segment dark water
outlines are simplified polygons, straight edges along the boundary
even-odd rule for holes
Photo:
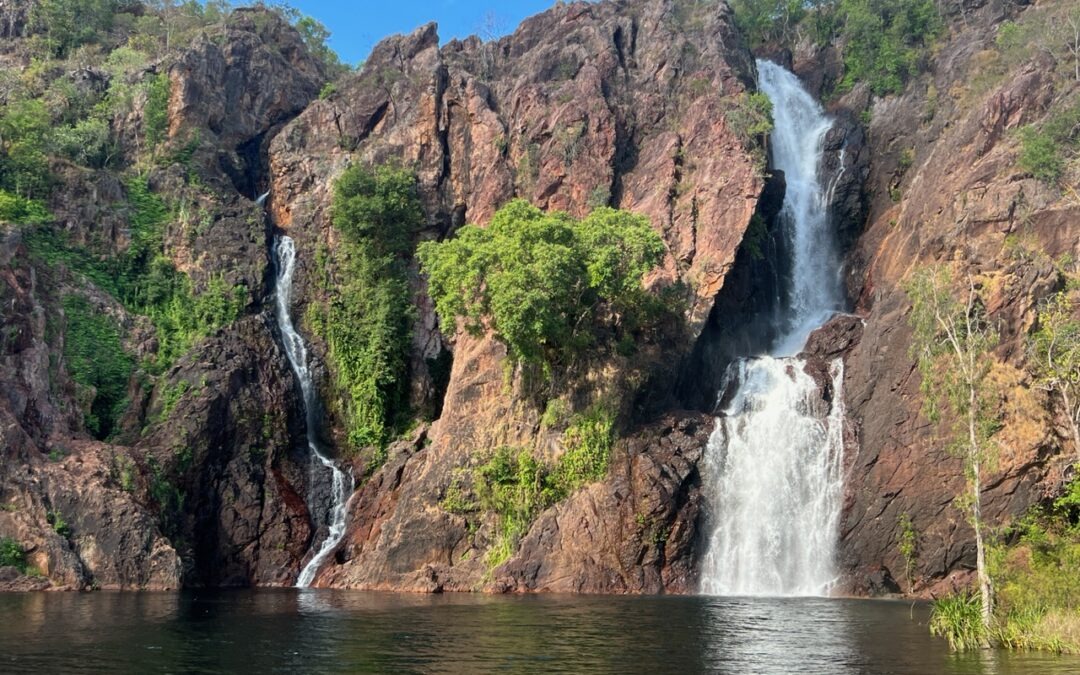
[[[1039,655],[1011,655],[993,652],[960,657],[949,654],[942,642],[930,638],[926,631],[927,607],[896,603],[849,600],[785,600],[690,598],[421,596],[322,591],[267,591],[170,594],[50,594],[0,595],[0,672],[66,673],[95,671],[134,673],[288,672],[591,673],[888,673],[925,675],[936,673],[1080,673],[1080,659]]]

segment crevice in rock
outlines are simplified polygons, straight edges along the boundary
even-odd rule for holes
[[[717,393],[728,365],[738,357],[764,352],[776,336],[778,329],[776,318],[790,255],[784,248],[779,212],[783,202],[785,187],[783,172],[773,171],[763,189],[756,211],[722,289],[718,294],[702,332],[679,374],[675,387],[676,398],[684,408],[712,414],[717,404]],[[754,246],[747,243],[749,238],[755,238]],[[755,232],[756,227],[765,231]]]

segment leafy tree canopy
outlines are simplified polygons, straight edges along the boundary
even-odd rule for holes
[[[660,264],[665,248],[645,217],[605,207],[579,221],[564,213],[546,213],[522,200],[514,200],[498,211],[489,227],[465,226],[455,238],[441,243],[425,242],[418,250],[440,318],[449,327],[461,316],[467,329],[476,332],[488,324],[507,347],[512,360],[550,365],[566,360],[595,341],[594,327],[602,317],[631,328],[647,309],[648,297],[641,285],[642,276]]]

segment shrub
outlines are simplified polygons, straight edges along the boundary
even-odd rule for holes
[[[0,115],[0,188],[11,192],[20,197],[30,199],[41,198],[47,194],[51,180],[46,149],[51,127],[51,120],[45,105],[41,100],[20,100],[8,104]]]
[[[472,485],[477,499],[472,500],[467,495],[459,475],[455,475],[440,504],[448,512],[465,515],[478,511],[494,514],[497,520],[496,537],[485,558],[489,568],[494,568],[509,558],[535,519],[541,512],[564,499],[577,489],[606,475],[614,440],[614,419],[603,406],[595,406],[575,417],[563,436],[565,451],[553,466],[539,459],[529,449],[498,448],[488,460],[472,470]]]
[[[614,441],[614,415],[603,405],[597,405],[588,409],[584,414],[575,416],[563,436],[565,451],[560,457],[553,473],[553,487],[556,495],[567,495],[583,485],[603,478],[607,473]]]
[[[0,537],[0,567],[16,567],[21,573],[25,573],[27,569],[27,565],[25,552],[21,544],[16,540],[10,537]]]
[[[47,222],[52,216],[40,201],[23,198],[0,189],[0,222],[8,222],[16,224],[31,224]]]
[[[1022,129],[1020,133],[1021,149],[1018,161],[1020,166],[1035,177],[1048,182],[1054,182],[1061,176],[1064,168],[1064,162],[1059,153],[1058,143],[1049,134],[1034,127],[1029,126]]]
[[[1059,180],[1064,174],[1067,162],[1075,156],[1080,145],[1080,99],[1074,99],[1068,104],[1061,107],[1040,125],[1029,125],[1020,130],[1021,149],[1018,160],[1020,166],[1037,178],[1051,183]]]
[[[841,36],[846,73],[841,87],[849,88],[857,81],[866,81],[875,93],[881,95],[897,92],[910,77],[918,73],[928,44],[941,32],[942,22],[934,0],[839,0],[839,12],[842,18]]]
[[[497,212],[488,228],[465,226],[453,240],[421,243],[418,252],[442,325],[450,328],[461,317],[467,330],[478,334],[488,325],[506,346],[511,362],[542,366],[548,373],[557,364],[567,364],[597,342],[597,332],[606,327],[633,331],[649,315],[650,299],[641,286],[642,276],[660,263],[664,250],[663,243],[644,217],[602,207],[580,222],[563,213],[546,214],[522,200],[514,200]]]
[[[120,0],[39,0],[33,7],[32,16],[36,23],[45,30],[47,47],[53,55],[62,56],[75,47],[100,40],[112,26],[114,17],[121,5]]]

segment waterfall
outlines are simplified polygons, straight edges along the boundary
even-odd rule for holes
[[[712,526],[701,570],[701,591],[712,594],[802,596],[827,594],[835,582],[834,557],[843,493],[842,470],[843,432],[843,364],[839,359],[830,366],[832,402],[824,400],[819,382],[806,372],[804,361],[796,357],[810,333],[843,307],[839,261],[827,213],[828,196],[819,173],[825,136],[833,123],[794,75],[769,61],[757,61],[760,88],[773,102],[774,129],[770,137],[773,167],[784,172],[787,188],[780,216],[792,256],[790,284],[786,291],[782,330],[769,355],[743,359],[731,364],[719,395],[726,402],[706,450],[704,473]]]
[[[309,370],[307,349],[303,339],[295,329],[290,312],[290,303],[296,250],[293,240],[287,236],[279,236],[274,241],[274,257],[276,272],[276,317],[287,357],[300,384],[306,419],[307,442],[310,453],[311,484],[316,485],[320,473],[331,475],[330,506],[328,516],[329,532],[299,575],[296,585],[300,589],[310,586],[318,570],[345,535],[349,498],[354,488],[353,477],[322,452],[317,436],[318,423],[316,394]],[[312,513],[317,510],[309,503]]]

